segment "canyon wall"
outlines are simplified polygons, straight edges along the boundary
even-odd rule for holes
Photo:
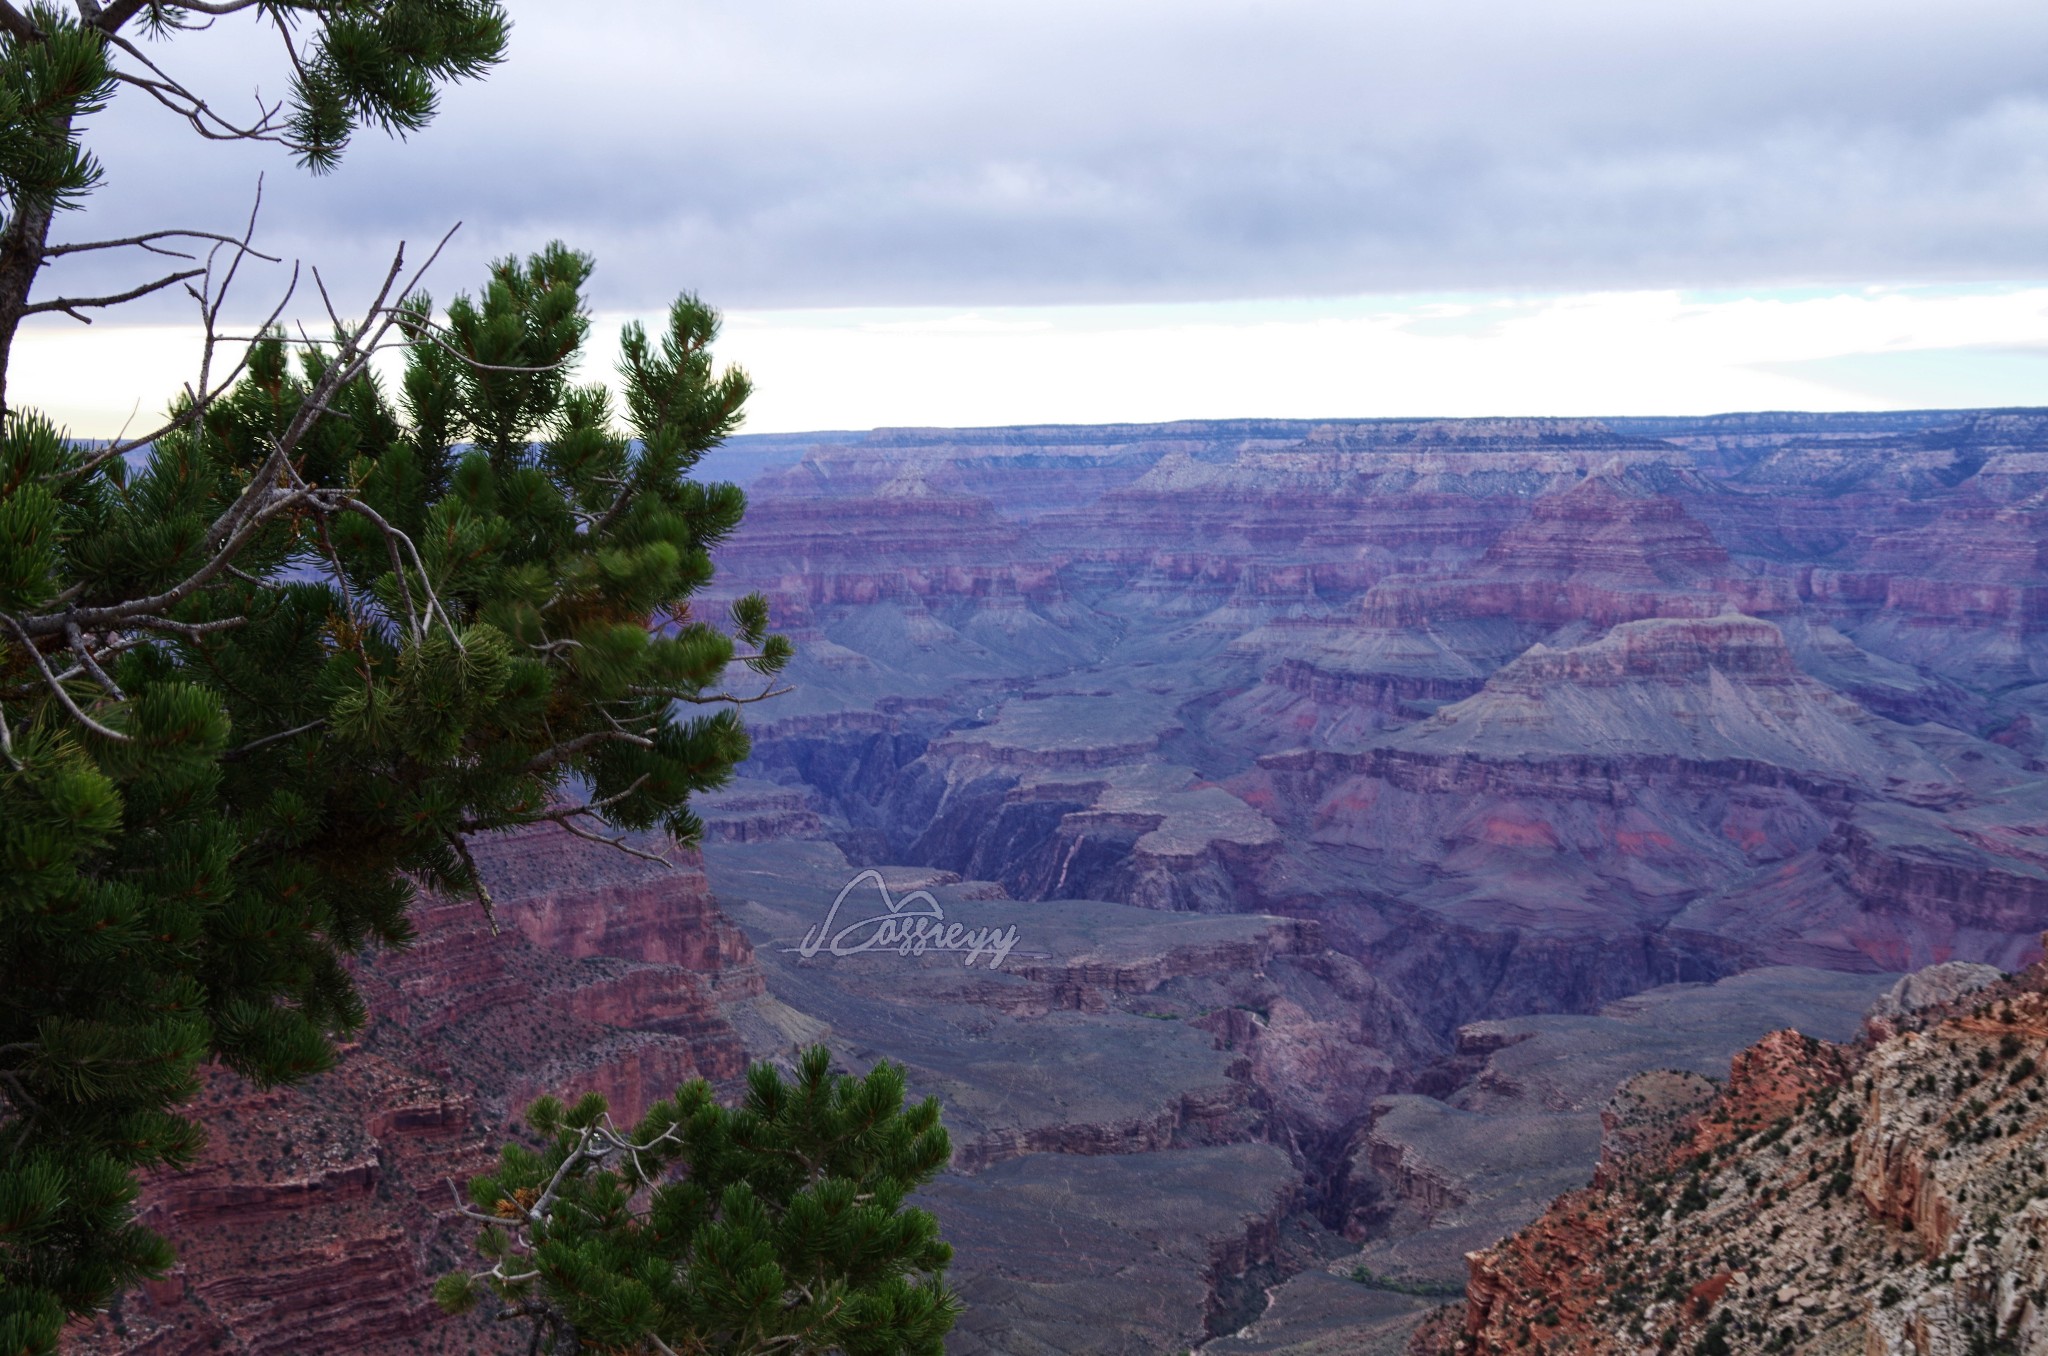
[[[1951,959],[2022,965],[2048,917],[2042,729],[2048,729],[2048,562],[2048,417],[2031,411],[1884,416],[1732,416],[1695,420],[1378,421],[882,431],[825,446],[752,482],[749,520],[722,555],[718,592],[767,591],[799,641],[795,695],[759,711],[753,778],[804,792],[822,831],[857,860],[918,863],[1000,882],[1022,898],[1092,896],[1187,912],[1269,911],[1317,919],[1336,947],[1378,971],[1458,975],[1411,996],[1443,1037],[1466,1021],[1527,1011],[1586,1010],[1649,985],[1779,963],[1894,972]]]
[[[197,1111],[210,1141],[197,1165],[146,1182],[141,1217],[176,1245],[180,1262],[170,1275],[120,1299],[108,1317],[66,1349],[147,1354],[468,1351],[503,1339],[485,1328],[446,1321],[428,1298],[432,1279],[468,1257],[467,1231],[448,1222],[452,1186],[489,1167],[519,1110],[540,1093],[599,1091],[628,1117],[698,1075],[730,1085],[744,1069],[745,1051],[720,1006],[762,991],[750,944],[716,909],[696,855],[674,850],[669,868],[639,860],[545,827],[476,841],[475,854],[495,900],[496,932],[476,901],[425,897],[413,909],[418,938],[405,953],[365,957],[355,969],[371,1020],[330,1071],[297,1088],[264,1090],[216,1068]]]

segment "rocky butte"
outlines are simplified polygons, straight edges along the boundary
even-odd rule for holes
[[[2048,411],[1932,412],[1661,419],[1171,423],[737,439],[701,469],[747,484],[750,506],[707,602],[761,589],[798,647],[793,694],[748,709],[756,751],[737,784],[708,802],[706,847],[670,871],[541,834],[481,845],[506,932],[493,940],[469,903],[430,901],[413,952],[362,963],[376,1022],[334,1074],[290,1096],[214,1083],[208,1161],[150,1186],[150,1210],[185,1250],[182,1270],[109,1315],[81,1350],[484,1351],[499,1336],[432,1317],[424,1285],[460,1242],[436,1213],[527,1096],[595,1086],[630,1110],[699,1071],[715,1080],[821,1040],[851,1069],[889,1058],[946,1103],[957,1159],[928,1200],[960,1250],[954,1279],[971,1306],[952,1349],[985,1353],[1464,1350],[1700,1348],[1943,1352],[2034,1330],[2022,1146],[2032,1145],[2039,986],[2007,979],[1957,1009],[1947,989],[2029,967],[2048,915]],[[867,868],[894,899],[922,890],[948,922],[1017,935],[998,969],[945,953],[802,954],[836,897]]]

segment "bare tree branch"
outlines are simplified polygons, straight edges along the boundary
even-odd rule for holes
[[[249,618],[236,616],[203,623],[184,623],[156,617],[142,617],[134,619],[130,624],[140,629],[167,631],[182,635],[189,639],[197,639],[204,636],[240,627],[247,624]],[[240,571],[230,570],[233,574],[241,575]],[[266,581],[251,580],[260,584]]]
[[[228,751],[222,755],[222,762],[236,762],[259,749],[324,727],[328,723],[324,717],[290,729],[273,733]]]
[[[57,312],[68,314],[84,323],[91,323],[90,318],[78,313],[80,308],[102,308],[135,300],[173,285],[204,274],[205,269],[190,269],[171,274],[121,293],[97,297],[79,298],[62,297],[29,304],[23,308],[23,315]]]
[[[61,682],[52,672],[34,640],[14,617],[0,612],[0,622],[4,622],[14,631],[33,662],[44,678],[46,685],[73,718],[96,734],[118,743],[133,743],[132,737],[110,728],[95,720],[79,708]]]
[[[198,389],[187,387],[187,408],[150,433],[137,438],[119,439],[77,465],[55,474],[56,479],[88,474],[116,457],[121,457],[200,420],[215,401],[232,387],[249,363],[248,348],[218,384],[211,381],[214,351],[221,340],[217,328],[218,316],[234,280],[241,256],[245,254],[268,260],[272,257],[253,250],[250,244],[262,203],[263,179],[259,176],[251,213],[241,240],[225,237],[207,257],[205,291],[193,292],[200,305],[203,335]],[[274,325],[295,292],[300,272],[295,264],[291,280],[259,330],[259,337]],[[231,248],[236,254],[217,289],[210,278],[220,247]]]
[[[340,502],[342,508],[369,518],[384,536],[401,584],[406,588],[407,604],[411,608],[410,590],[403,567],[398,558],[398,547],[402,545],[411,556],[427,599],[429,618],[438,613],[459,653],[467,653],[459,630],[434,591],[427,571],[415,545],[406,534],[389,523],[370,506],[353,497]],[[424,635],[424,626],[415,619],[415,627]]]
[[[465,869],[469,874],[477,900],[483,911],[492,936],[500,936],[500,930],[495,916],[494,901],[470,850],[460,833],[451,833],[446,835],[447,840],[462,861]]]
[[[221,244],[233,246],[264,261],[274,263],[282,262],[281,258],[250,249],[246,240],[213,232],[197,230],[173,229],[149,232],[139,235],[102,241],[76,242],[44,247],[44,258],[52,259],[85,252],[130,247],[139,247],[175,257],[192,258],[196,256],[177,251],[158,249],[153,242],[171,239],[210,240]]]
[[[117,0],[105,8],[93,22],[94,26],[108,33],[114,32],[136,14],[162,0]],[[216,17],[229,15],[258,7],[263,0],[180,0],[177,8]]]
[[[282,99],[268,105],[258,102],[258,121],[247,126],[238,124],[218,113],[203,99],[162,68],[136,44],[118,33],[101,25],[108,41],[146,68],[155,78],[120,70],[111,72],[115,79],[141,89],[181,117],[202,137],[212,140],[242,140],[285,144],[288,140],[281,132],[277,116],[283,107]],[[198,9],[196,5],[181,5],[181,8]]]
[[[621,792],[587,803],[558,807],[505,822],[495,821],[466,821],[457,827],[460,833],[472,833],[544,823],[555,823],[574,836],[616,848],[630,855],[671,868],[675,865],[668,857],[637,848],[625,841],[625,833],[610,838],[584,829],[573,821],[586,817],[598,817],[603,810],[624,801],[639,791],[649,778],[643,774]]]
[[[621,742],[630,743],[642,748],[653,748],[653,740],[622,730],[590,732],[555,745],[534,756],[520,770],[520,775],[532,775],[546,771],[590,749],[606,743]]]
[[[94,657],[79,627],[74,624],[65,628],[73,652],[78,655],[82,667],[115,701],[125,701],[126,697],[118,685],[104,670]]]
[[[784,695],[795,690],[793,684],[777,688],[771,684],[770,688],[755,696],[740,696],[726,692],[707,694],[672,693],[651,689],[634,688],[628,689],[637,695],[665,696],[672,700],[693,704],[707,704],[750,705]]]
[[[608,837],[587,830],[572,822],[574,816],[564,815],[550,815],[540,817],[556,823],[573,836],[598,844],[612,847],[628,855],[673,869],[675,864],[670,858],[640,849],[627,842],[623,833],[612,837]]]

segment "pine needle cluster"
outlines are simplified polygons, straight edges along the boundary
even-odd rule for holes
[[[938,1356],[960,1306],[943,1279],[951,1254],[929,1212],[905,1204],[910,1194],[944,1167],[951,1150],[935,1099],[905,1109],[903,1070],[880,1063],[864,1077],[832,1073],[826,1049],[806,1050],[788,1081],[770,1065],[753,1066],[741,1105],[722,1107],[700,1079],[652,1108],[630,1133],[612,1125],[604,1098],[589,1093],[570,1106],[543,1097],[526,1114],[543,1147],[506,1144],[497,1170],[469,1183],[470,1216],[483,1226],[475,1243],[485,1269],[449,1273],[435,1288],[442,1307],[460,1313],[491,1297],[532,1326],[535,1349],[740,1355],[844,1353],[848,1356]]]

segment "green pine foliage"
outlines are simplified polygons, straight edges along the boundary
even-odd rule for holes
[[[481,893],[464,837],[547,820],[600,839],[648,828],[691,839],[690,794],[720,785],[749,746],[734,703],[758,697],[790,655],[756,597],[711,620],[691,613],[690,597],[711,578],[710,550],[740,523],[742,492],[690,478],[691,467],[740,422],[748,379],[711,361],[718,316],[692,296],[677,301],[660,336],[628,333],[622,402],[567,375],[589,331],[581,291],[592,261],[561,246],[496,265],[481,293],[455,300],[441,323],[424,300],[411,303],[409,361],[396,397],[367,374],[341,387],[326,418],[301,417],[332,357],[266,339],[238,386],[135,465],[72,443],[37,415],[11,411],[0,429],[0,1355],[52,1351],[60,1325],[170,1262],[167,1245],[131,1220],[138,1172],[191,1161],[202,1135],[178,1110],[210,1057],[263,1084],[290,1083],[329,1066],[333,1039],[364,1020],[344,959],[368,946],[403,946],[417,889]]]
[[[440,90],[502,61],[510,27],[498,0],[281,0],[196,8],[153,0],[0,5],[0,1107],[0,1356],[53,1352],[63,1326],[173,1261],[168,1245],[133,1220],[139,1174],[193,1162],[204,1136],[182,1112],[208,1060],[270,1085],[317,1074],[365,1016],[344,962],[366,948],[403,946],[416,890],[485,893],[464,844],[471,835],[546,821],[623,847],[631,830],[694,836],[689,796],[721,783],[748,747],[735,707],[768,694],[790,651],[756,596],[717,619],[692,613],[715,547],[741,520],[740,491],[691,478],[697,459],[739,425],[749,382],[712,362],[717,314],[685,295],[656,335],[628,328],[618,396],[572,376],[590,327],[581,294],[592,261],[561,246],[496,264],[483,289],[436,314],[423,295],[389,291],[326,346],[263,338],[226,394],[202,378],[142,459],[80,446],[7,395],[8,355],[24,316],[95,311],[202,276],[203,259],[107,297],[68,297],[37,285],[46,264],[91,251],[208,249],[228,276],[245,246],[210,231],[164,230],[118,240],[51,240],[102,183],[87,124],[134,82],[202,137],[277,143],[314,171],[329,169],[362,127],[408,136],[433,119]],[[902,1111],[899,1075],[834,1081],[819,1057],[793,1088],[758,1073],[749,1107],[726,1112],[693,1086],[641,1128],[647,1147],[624,1157],[600,1102],[536,1112],[553,1157],[508,1151],[497,1195],[539,1213],[492,1222],[479,1245],[499,1260],[538,1247],[546,1277],[499,1281],[560,1340],[655,1348],[688,1323],[736,1342],[776,1326],[769,1350],[934,1351],[953,1313],[931,1220],[901,1201],[947,1157],[934,1106]],[[237,124],[179,80],[182,47],[223,20],[255,23],[279,40],[283,96]],[[361,363],[393,327],[410,344],[403,379],[387,391]],[[211,337],[224,281],[206,271],[201,304]],[[688,1159],[687,1178],[656,1184],[661,1167]],[[526,1180],[540,1162],[555,1189]]]
[[[533,1347],[559,1353],[584,1351],[875,1356],[938,1356],[960,1306],[943,1279],[951,1254],[930,1214],[905,1202],[949,1160],[949,1141],[932,1098],[905,1109],[903,1070],[881,1063],[864,1077],[833,1073],[823,1047],[805,1051],[791,1081],[766,1064],[751,1068],[743,1104],[727,1108],[700,1079],[657,1105],[629,1132],[612,1124],[603,1097],[589,1093],[571,1106],[543,1097],[526,1114],[543,1147],[506,1144],[497,1170],[468,1184],[481,1268],[444,1275],[434,1293],[444,1309],[460,1313],[490,1298],[532,1325]]]
[[[30,9],[30,18],[45,34],[44,42],[11,42],[0,48],[0,196],[10,204],[37,203],[72,209],[101,181],[101,168],[74,131],[77,120],[102,110],[115,91],[115,79],[102,38],[45,4]]]

